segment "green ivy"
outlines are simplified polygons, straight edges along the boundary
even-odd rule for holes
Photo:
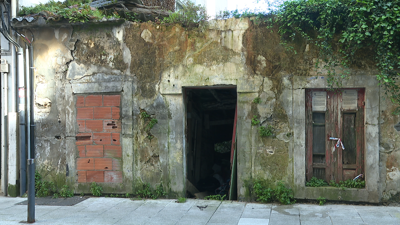
[[[318,47],[320,61],[316,61],[316,67],[323,67],[327,72],[327,83],[332,88],[341,87],[343,80],[348,78],[350,72],[349,68],[359,56],[360,50],[369,48],[379,72],[376,76],[390,98],[393,104],[400,105],[400,87],[397,81],[399,77],[400,63],[400,1],[376,0],[295,0],[284,2],[280,5],[267,8],[264,12],[238,11],[225,12],[221,13],[220,18],[239,17],[252,17],[255,21],[265,23],[271,28],[276,25],[282,38],[281,43],[288,50],[297,53],[291,44],[297,37],[303,38],[307,43]],[[393,114],[400,115],[400,107],[398,107]]]
[[[205,25],[207,22],[209,18],[205,7],[200,5],[196,5],[196,4],[189,0],[184,0],[182,1],[183,5],[183,9],[177,10],[177,11],[170,14],[169,17],[165,17],[162,21],[164,23],[178,23],[185,27],[196,27],[199,25]]]

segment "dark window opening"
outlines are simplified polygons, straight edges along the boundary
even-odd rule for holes
[[[208,195],[213,195],[217,194],[229,196],[230,188],[236,185],[231,181],[233,172],[233,177],[236,177],[236,171],[232,170],[231,158],[232,150],[232,138],[234,130],[235,122],[237,95],[235,87],[214,88],[212,87],[200,87],[196,88],[184,88],[186,111],[186,167],[187,189],[187,196],[202,198]],[[232,194],[237,190],[233,190]]]

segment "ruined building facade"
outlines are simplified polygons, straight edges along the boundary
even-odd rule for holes
[[[400,190],[399,153],[399,134],[395,126],[400,118],[391,114],[395,106],[389,102],[374,76],[377,72],[367,54],[361,55],[352,67],[349,79],[344,81],[342,88],[330,92],[327,82],[327,70],[315,68],[318,52],[316,47],[300,39],[292,43],[297,54],[288,52],[280,44],[280,37],[271,29],[255,25],[247,19],[212,20],[207,28],[186,29],[178,25],[161,25],[153,23],[116,22],[95,24],[91,23],[77,26],[67,24],[36,26],[33,21],[28,28],[34,33],[35,101],[35,126],[36,169],[45,179],[71,186],[76,193],[89,193],[91,181],[102,185],[105,193],[132,193],[144,183],[149,183],[153,187],[162,183],[170,198],[186,195],[189,184],[197,186],[212,173],[215,165],[223,166],[221,173],[232,178],[233,199],[252,200],[252,182],[256,179],[264,179],[272,183],[281,180],[293,189],[296,198],[316,199],[321,196],[331,200],[381,202],[395,197]],[[306,181],[314,176],[327,180],[333,179],[337,181],[351,179],[362,173],[367,185],[363,189],[344,189],[329,187],[306,187]],[[214,151],[222,143],[228,143],[228,150]],[[337,142],[329,137],[341,139],[345,149],[336,146]],[[18,31],[29,34],[23,25],[23,21]]]

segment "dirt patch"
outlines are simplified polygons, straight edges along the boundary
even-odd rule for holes
[[[74,205],[83,201],[89,198],[89,197],[82,196],[84,197],[79,196],[75,196],[70,198],[54,198],[50,196],[46,197],[36,197],[35,200],[35,205],[39,205],[56,206],[74,206]],[[28,204],[28,200],[25,200],[25,201],[15,204],[17,205],[26,205]]]

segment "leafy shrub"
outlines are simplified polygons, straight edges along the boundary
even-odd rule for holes
[[[260,180],[256,180],[254,183],[253,188],[255,193],[257,197],[256,201],[267,203],[273,201],[274,195],[274,191],[270,188],[266,188],[266,185]]]
[[[294,197],[292,189],[290,189],[286,188],[282,181],[279,181],[275,190],[275,198],[281,203],[286,205],[287,204],[291,204],[295,203]]]
[[[295,203],[294,197],[292,189],[288,188],[286,188],[282,181],[278,181],[278,182],[275,188],[271,189],[272,188],[267,188],[266,181],[260,180],[256,180],[253,185],[253,189],[256,195],[258,201],[265,203],[274,201],[278,201],[281,203],[286,205]]]
[[[44,181],[43,182],[42,177],[37,171],[35,174],[35,188],[36,196],[39,197],[44,197],[52,195],[56,192],[56,188],[54,183],[50,181]]]
[[[59,195],[64,198],[71,197],[75,196],[74,195],[73,191],[69,189],[68,185],[63,185],[63,186],[60,191]]]
[[[178,23],[185,27],[196,27],[199,25],[205,25],[207,21],[209,18],[207,14],[206,9],[204,6],[198,5],[189,0],[184,0],[183,3],[183,9],[181,9],[175,12],[170,14],[169,17],[165,17],[162,22],[167,23]]]
[[[102,187],[95,182],[92,182],[90,190],[93,196],[97,196],[98,197],[102,196],[103,189],[102,188]]]
[[[310,181],[306,183],[306,186],[313,187],[329,186],[328,185],[328,183],[321,179],[315,178],[317,177],[312,177]]]
[[[141,189],[136,191],[136,195],[137,195],[142,198],[151,198],[156,199],[162,197],[166,195],[166,192],[165,192],[162,184],[158,185],[155,190],[152,189],[149,183],[145,184],[142,184],[142,188]]]

